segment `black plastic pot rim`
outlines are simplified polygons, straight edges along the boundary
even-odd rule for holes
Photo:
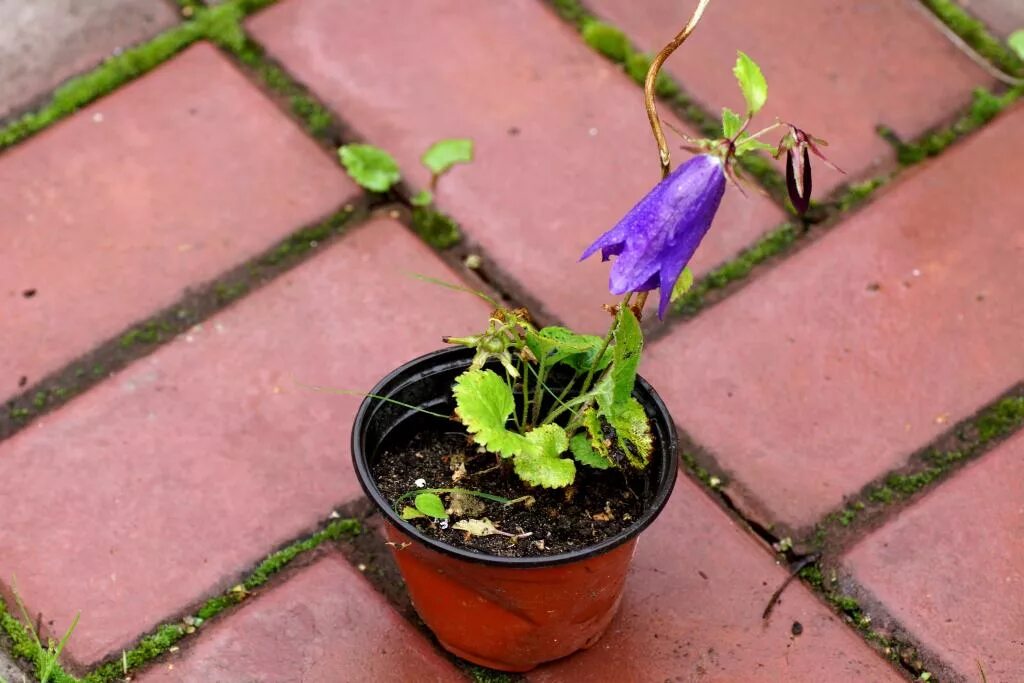
[[[454,546],[424,534],[418,527],[403,519],[377,487],[370,471],[369,461],[360,441],[361,430],[377,400],[371,395],[386,395],[387,386],[414,366],[425,365],[431,360],[452,360],[464,355],[467,367],[473,355],[472,349],[450,347],[429,353],[409,361],[391,372],[379,381],[363,400],[357,412],[353,425],[351,444],[353,464],[360,484],[366,494],[381,511],[388,521],[408,536],[434,551],[470,562],[501,567],[534,568],[547,567],[581,561],[607,552],[639,535],[660,514],[673,490],[678,470],[677,437],[674,425],[664,403],[648,382],[638,375],[636,379],[637,392],[646,393],[657,411],[665,416],[670,438],[656,449],[666,461],[648,508],[631,526],[596,544],[568,552],[536,557],[510,557],[490,555]]]

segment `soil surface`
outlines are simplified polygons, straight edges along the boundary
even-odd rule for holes
[[[435,488],[463,488],[511,499],[529,496],[533,499],[506,505],[474,497],[440,494],[450,516],[448,523],[431,519],[415,519],[410,522],[428,535],[451,545],[497,556],[520,557],[555,555],[591,546],[629,527],[641,516],[652,493],[650,470],[644,471],[612,469],[601,471],[577,463],[575,484],[565,489],[548,489],[527,486],[514,474],[511,461],[479,450],[454,424],[454,430],[441,433],[428,431],[418,433],[406,442],[394,444],[383,452],[371,469],[380,492],[392,503],[408,492]],[[473,536],[452,526],[461,519],[485,519],[490,520],[497,529],[516,536]],[[398,511],[413,502],[413,495],[399,503]]]

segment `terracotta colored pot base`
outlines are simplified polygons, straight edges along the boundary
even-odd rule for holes
[[[471,562],[437,552],[417,543],[389,523],[386,532],[415,609],[446,649],[464,659],[490,668],[515,672],[527,671],[544,662],[558,659],[595,644],[607,628],[618,608],[624,583],[636,544],[635,538],[605,553],[566,564],[543,567],[503,567]]]
[[[645,510],[630,527],[596,544],[549,557],[496,557],[442,543],[402,519],[374,483],[371,465],[389,441],[401,442],[422,429],[443,429],[410,405],[447,416],[455,407],[451,392],[453,381],[471,364],[474,350],[459,347],[428,354],[403,365],[380,381],[361,405],[354,423],[352,438],[353,463],[362,488],[384,516],[386,535],[416,611],[446,649],[469,662],[500,670],[520,673],[594,645],[607,629],[620,604],[623,588],[639,534],[663,510],[677,475],[677,438],[670,414],[649,384],[638,376],[634,394],[650,419],[656,446],[649,468],[651,485]],[[393,400],[381,402],[379,395]]]

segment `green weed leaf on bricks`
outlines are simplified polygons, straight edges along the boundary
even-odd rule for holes
[[[1007,40],[1007,45],[1017,54],[1020,59],[1024,60],[1024,29],[1019,29],[1010,35]]]
[[[366,144],[352,144],[343,146],[339,150],[339,155],[341,162],[350,176],[363,188],[376,192],[387,192],[400,179],[401,175],[399,168],[393,157],[382,149]]]
[[[469,139],[445,139],[435,143],[422,155],[421,162],[431,171],[434,176],[439,176],[446,172],[454,165],[468,163],[473,160],[473,142]]]
[[[767,85],[766,80],[759,66],[747,55],[738,50],[737,62],[733,70],[747,104],[748,115],[756,114],[763,108],[767,99]]]

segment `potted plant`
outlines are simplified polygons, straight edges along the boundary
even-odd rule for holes
[[[645,84],[645,103],[659,151],[664,178],[618,224],[598,238],[581,256],[613,257],[609,290],[623,299],[608,309],[612,320],[604,337],[578,334],[564,327],[536,327],[526,310],[504,308],[488,299],[494,310],[482,331],[470,336],[444,338],[451,347],[413,360],[385,376],[366,396],[357,413],[352,434],[352,455],[361,486],[384,516],[386,534],[416,610],[446,648],[464,659],[496,669],[520,672],[595,644],[614,616],[639,534],[656,518],[671,494],[677,471],[676,436],[671,416],[651,385],[636,374],[644,343],[640,322],[649,291],[659,289],[658,318],[693,281],[686,266],[712,222],[738,157],[761,148],[787,152],[787,183],[794,208],[802,213],[809,205],[810,177],[809,152],[819,155],[818,140],[781,121],[751,135],[745,131],[766,100],[767,86],[758,66],[741,52],[735,69],[746,103],[746,117],[724,109],[722,139],[686,141],[694,156],[674,172],[654,102],[654,87],[661,65],[695,28],[708,1],[702,0],[686,28],[653,59]],[[397,168],[384,153],[361,145],[342,148],[342,161],[357,180],[371,176],[379,191],[398,179]],[[452,164],[470,159],[472,146],[465,140],[439,142],[423,158],[434,174],[430,191],[415,196],[414,205],[428,211],[436,181]],[[758,138],[782,126],[786,132],[778,146],[768,146]],[[378,161],[390,165],[382,177]]]

